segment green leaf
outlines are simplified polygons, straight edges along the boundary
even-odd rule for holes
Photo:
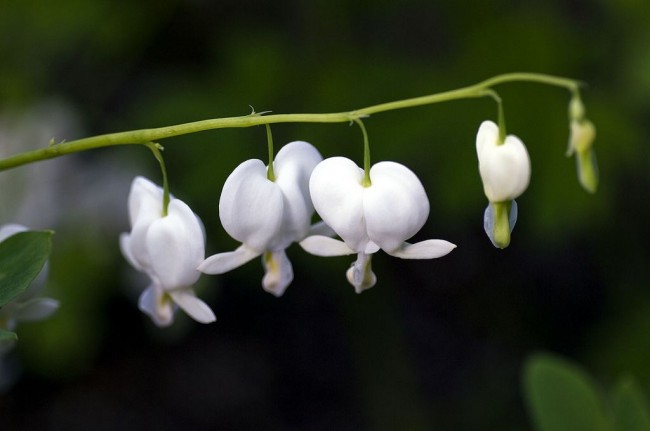
[[[27,231],[14,234],[0,243],[0,307],[8,303],[27,288],[34,278],[38,275],[49,256],[53,231]]]
[[[560,358],[546,354],[537,354],[530,357],[524,367],[524,389],[530,413],[537,431],[602,431],[611,429],[604,407],[604,401],[595,384],[589,376],[578,366]]]
[[[612,396],[614,415],[615,419],[618,426],[621,431],[646,431],[650,430],[650,413],[648,406],[647,399],[636,382],[631,378],[620,379],[614,390]]]
[[[0,342],[8,340],[17,340],[17,334],[13,333],[15,332],[5,331],[7,330],[0,329]]]

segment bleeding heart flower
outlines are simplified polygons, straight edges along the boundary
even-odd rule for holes
[[[151,283],[139,298],[139,308],[151,317],[157,326],[167,326],[172,324],[176,305],[182,309],[195,320],[202,323],[214,322],[216,318],[211,308],[196,296],[192,287],[199,279],[200,273],[196,268],[203,261],[205,240],[202,225],[197,215],[182,201],[172,198],[169,203],[166,215],[163,215],[163,190],[143,177],[138,177],[133,180],[129,197],[129,213],[132,229],[130,233],[123,233],[120,238],[121,251],[132,266],[150,277]]]
[[[531,170],[529,155],[523,142],[517,137],[513,135],[509,135],[501,142],[498,125],[491,121],[484,121],[479,128],[476,139],[476,147],[479,164],[479,170],[486,196],[490,202],[484,213],[484,229],[495,247],[504,248],[509,245],[511,232],[514,227],[517,217],[517,205],[514,199],[520,196],[526,189],[529,183]]]
[[[293,279],[293,270],[284,250],[293,243],[301,240],[311,233],[324,231],[328,229],[322,224],[311,226],[311,220],[314,210],[309,194],[309,180],[312,170],[322,159],[321,155],[311,144],[301,141],[295,141],[284,146],[278,153],[273,163],[274,179],[268,179],[267,168],[261,160],[254,159],[245,161],[233,171],[224,184],[219,204],[219,214],[223,227],[229,235],[243,244],[234,251],[217,254],[209,257],[199,266],[199,270],[207,274],[221,274],[236,268],[259,256],[263,256],[262,260],[266,272],[262,282],[263,289],[277,296],[281,296]]]
[[[446,255],[456,246],[445,240],[429,240],[411,244],[404,242],[417,233],[425,223],[429,213],[429,202],[423,187],[415,174],[403,165],[393,162],[379,162],[369,170],[370,185],[364,186],[364,171],[351,160],[339,156],[322,161],[313,171],[310,182],[311,197],[316,210],[323,220],[328,225],[341,237],[342,241],[319,235],[307,237],[300,245],[310,253],[322,256],[357,254],[357,260],[347,272],[348,280],[358,293],[375,285],[376,278],[371,268],[371,255],[381,249],[392,256],[408,259],[430,259]]]

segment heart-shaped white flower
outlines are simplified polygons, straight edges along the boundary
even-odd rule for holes
[[[476,138],[476,147],[479,164],[479,170],[485,194],[490,202],[484,213],[484,229],[494,246],[498,248],[506,248],[510,242],[510,235],[517,219],[517,205],[514,199],[520,196],[526,189],[530,180],[531,168],[529,155],[523,142],[517,137],[513,135],[507,135],[502,143],[498,126],[493,121],[485,121],[480,125]]]
[[[484,121],[480,126],[476,139],[476,147],[479,163],[479,170],[486,196],[490,202],[503,202],[515,199],[525,191],[529,183],[531,171],[530,160],[526,147],[520,139],[513,135],[506,136],[503,143],[499,143],[499,128],[493,121]]]
[[[321,154],[311,144],[301,141],[295,141],[284,146],[277,154],[273,164],[275,179],[270,181],[267,176],[267,168],[261,160],[254,159],[245,161],[233,171],[224,184],[219,204],[219,214],[223,227],[229,235],[243,244],[234,251],[216,254],[209,257],[199,266],[199,270],[207,274],[221,274],[236,268],[261,255],[266,272],[261,285],[265,290],[277,296],[281,296],[293,279],[293,270],[284,250],[294,242],[301,240],[311,233],[325,229],[322,224],[311,226],[311,219],[314,209],[309,196],[309,178],[313,169],[322,159]]]
[[[341,237],[342,241],[319,235],[307,237],[300,245],[310,253],[323,256],[358,254],[357,262],[347,272],[348,279],[358,293],[373,286],[377,280],[370,267],[370,255],[381,249],[392,256],[409,259],[428,259],[444,256],[456,246],[445,240],[429,240],[411,244],[404,242],[417,233],[425,223],[429,213],[429,202],[423,187],[416,175],[403,165],[393,162],[379,162],[369,170],[371,185],[363,186],[364,171],[351,160],[341,157],[334,157],[322,161],[313,171],[310,182],[310,190],[314,207],[325,223]]]
[[[123,233],[120,238],[120,247],[126,259],[138,270],[147,274],[151,280],[151,285],[140,295],[139,308],[151,317],[157,326],[167,326],[172,324],[176,305],[197,321],[203,323],[214,322],[216,318],[210,307],[196,296],[192,287],[198,280],[200,276],[197,266],[203,261],[205,240],[202,225],[197,215],[182,201],[172,198],[168,206],[167,215],[163,216],[163,190],[143,177],[138,177],[133,180],[129,197],[129,213],[132,229],[130,233]]]

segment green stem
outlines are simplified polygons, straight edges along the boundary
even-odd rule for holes
[[[163,217],[167,216],[170,199],[170,195],[168,179],[166,168],[163,157],[161,152],[163,148],[159,143],[150,142],[145,144],[152,152],[154,156],[159,163],[161,171],[163,183],[163,200],[162,215]]]
[[[495,245],[501,249],[508,247],[511,237],[510,214],[512,205],[512,201],[491,203],[494,210],[494,229],[493,233]]]
[[[499,98],[497,103],[498,105],[498,117],[499,139],[499,144],[503,144],[505,141],[507,133],[506,129],[506,125],[504,112],[502,100]]]
[[[369,141],[368,137],[367,132],[363,123],[360,119],[356,118],[354,121],[360,128],[362,132],[363,136],[364,144],[364,177],[361,184],[365,187],[369,187],[371,184],[370,174],[369,173],[371,165],[370,152]]]
[[[492,95],[491,87],[500,84],[519,81],[532,82],[555,86],[563,87],[573,92],[579,88],[580,83],[574,80],[549,75],[530,73],[511,73],[497,76],[467,87],[435,94],[375,105],[356,110],[344,112],[315,114],[286,114],[264,115],[255,113],[245,116],[211,119],[164,127],[137,130],[107,134],[51,145],[46,148],[25,152],[0,160],[0,171],[17,167],[23,165],[82,151],[109,146],[137,144],[145,144],[176,136],[209,130],[224,128],[240,128],[279,123],[341,123],[348,122],[377,113],[467,98],[478,98]]]
[[[501,98],[496,91],[492,90],[487,90],[486,93],[494,99],[497,104],[498,116],[498,120],[499,138],[498,145],[504,144],[507,133],[506,128],[505,118],[502,99]]]
[[[267,141],[268,149],[268,155],[269,161],[267,171],[267,179],[271,181],[275,181],[274,166],[273,167],[274,159],[274,152],[272,135],[270,125],[266,124]]]

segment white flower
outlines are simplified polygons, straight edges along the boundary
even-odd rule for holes
[[[347,272],[348,280],[358,293],[375,285],[376,278],[371,269],[371,254],[381,249],[392,256],[409,259],[428,259],[444,256],[457,246],[445,240],[429,240],[411,244],[404,241],[417,233],[425,223],[429,213],[429,202],[423,187],[415,174],[403,165],[393,162],[381,162],[374,165],[369,172],[371,186],[363,186],[364,171],[351,160],[341,157],[333,157],[323,161],[313,171],[310,182],[311,197],[316,210],[323,220],[341,237],[342,241],[323,236],[311,236],[301,242],[301,246],[310,253],[323,256],[358,254],[357,260]]]
[[[47,264],[33,281],[28,288],[9,303],[0,308],[0,328],[13,331],[19,321],[36,321],[45,319],[51,316],[59,307],[59,302],[53,299],[37,296],[43,288],[47,274]],[[17,233],[27,231],[27,227],[16,224],[5,224],[0,227],[0,242],[1,242]],[[0,346],[0,356],[2,352],[2,348]]]
[[[323,225],[309,226],[314,209],[309,196],[309,178],[313,169],[322,159],[321,155],[311,144],[301,141],[295,141],[284,146],[276,156],[273,165],[275,177],[274,181],[267,178],[267,168],[261,160],[253,159],[244,162],[237,167],[227,179],[223,187],[219,204],[219,214],[223,227],[229,235],[243,244],[234,251],[217,254],[209,257],[199,266],[199,270],[207,274],[221,274],[236,268],[261,255],[266,272],[262,282],[263,289],[277,296],[281,296],[293,279],[293,270],[284,250],[292,243],[301,240],[312,232],[322,229]]]
[[[499,143],[499,128],[493,121],[484,121],[480,126],[476,139],[476,146],[479,163],[479,170],[486,196],[490,202],[503,202],[515,199],[525,191],[529,183],[531,171],[530,159],[526,148],[520,139],[513,135],[506,136],[503,143]]]
[[[529,156],[525,146],[519,138],[513,135],[506,136],[503,142],[500,142],[499,129],[493,121],[484,121],[479,128],[476,139],[476,147],[479,164],[479,170],[486,196],[490,202],[484,213],[484,228],[493,245],[498,248],[506,248],[510,242],[510,234],[515,224],[517,217],[517,205],[514,199],[520,196],[526,189],[529,183],[531,170]]]
[[[129,197],[129,215],[132,228],[131,233],[123,233],[120,238],[120,246],[123,254],[132,266],[150,277],[151,283],[139,298],[139,308],[151,317],[157,326],[167,326],[173,323],[175,304],[198,322],[207,323],[215,321],[216,317],[208,305],[195,296],[192,286],[200,278],[200,272],[196,269],[204,257],[204,234],[200,220],[185,203],[172,197],[168,207],[167,215],[163,216],[163,190],[143,177],[136,177],[132,184]]]

